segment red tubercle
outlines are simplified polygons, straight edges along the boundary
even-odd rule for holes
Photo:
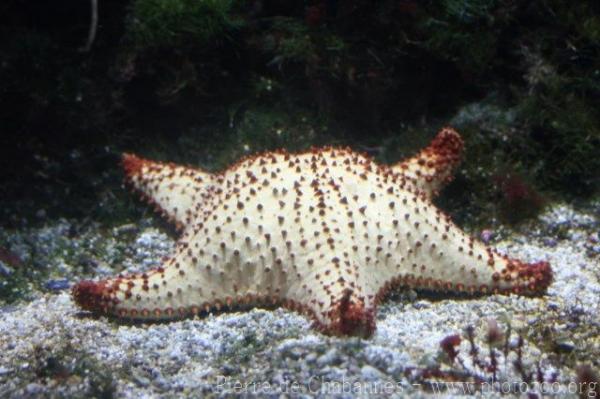
[[[533,290],[531,291],[540,292],[545,292],[553,280],[553,272],[550,263],[545,261],[540,261],[535,263],[525,264],[522,271],[526,276],[533,277],[534,281],[533,286],[529,287]]]
[[[333,321],[331,325],[325,327],[327,333],[339,336],[358,336],[366,338],[370,337],[375,331],[374,309],[366,309],[363,303],[357,303],[351,299],[352,290],[348,289],[344,293],[341,299],[331,312],[331,317]]]
[[[534,296],[544,294],[553,281],[553,272],[550,263],[546,261],[540,261],[531,263],[527,263],[514,259],[506,258],[507,264],[505,269],[501,273],[503,280],[510,283],[511,287],[503,289],[506,293],[514,293],[529,296]],[[516,273],[516,278],[511,278],[512,273]],[[495,273],[499,278],[499,273]],[[495,280],[496,284],[499,281]]]
[[[457,161],[461,156],[464,146],[464,142],[459,133],[453,129],[446,126],[445,128],[441,129],[428,148],[435,154],[439,156],[451,157],[450,161]]]
[[[141,173],[141,170],[145,164],[150,162],[133,154],[129,153],[122,153],[122,165],[125,172],[128,177],[131,177]]]
[[[107,290],[106,280],[97,282],[86,280],[84,280],[75,285],[72,289],[72,296],[75,302],[83,309],[88,311],[104,313],[109,303],[107,296],[106,298]]]

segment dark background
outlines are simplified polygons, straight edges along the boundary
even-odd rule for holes
[[[462,132],[468,147],[465,164],[441,201],[468,208],[476,217],[499,213],[513,223],[536,213],[549,199],[582,199],[598,193],[600,130],[600,3],[594,0],[573,2],[555,1],[448,0],[440,1],[218,1],[166,0],[98,1],[99,22],[95,39],[89,51],[83,51],[90,26],[90,3],[81,0],[60,2],[7,0],[0,7],[0,224],[40,223],[50,217],[88,217],[117,221],[136,213],[137,206],[122,189],[118,162],[121,151],[133,151],[149,157],[190,163],[217,171],[246,153],[283,147],[293,150],[321,144],[349,145],[387,163],[398,160],[427,143],[441,126],[451,124]]]

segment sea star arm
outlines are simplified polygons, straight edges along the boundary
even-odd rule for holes
[[[526,263],[501,254],[465,233],[452,222],[450,218],[417,191],[409,187],[399,187],[390,179],[388,189],[373,195],[366,192],[359,192],[353,208],[362,207],[363,211],[352,215],[361,217],[354,224],[355,236],[367,238],[362,250],[359,244],[358,260],[374,265],[373,280],[376,286],[403,284],[418,288],[473,293],[514,293],[528,295],[543,294],[552,281],[552,270],[547,262]]]
[[[382,250],[386,256],[379,256],[384,269],[379,274],[386,277],[386,283],[380,286],[385,292],[385,286],[404,285],[438,291],[447,291],[488,294],[492,293],[530,295],[539,295],[544,293],[552,281],[552,271],[548,262],[543,261],[527,263],[501,254],[464,233],[443,213],[425,200],[416,196],[412,198],[406,198],[406,204],[400,208],[398,212],[391,216],[392,220],[404,219],[407,223],[387,226],[397,232],[397,240],[389,240],[387,250]]]
[[[73,288],[73,299],[83,309],[96,313],[134,321],[168,320],[201,314],[226,308],[282,305],[293,310],[311,315],[316,321],[310,297],[299,297],[287,289],[287,267],[280,264],[273,264],[264,253],[265,240],[243,240],[239,249],[223,245],[221,239],[232,232],[224,226],[223,230],[201,240],[198,236],[199,230],[187,230],[177,245],[174,256],[168,260],[160,267],[142,274],[123,276],[97,281],[82,281]],[[283,243],[272,243],[279,247]],[[299,289],[306,294],[307,289]],[[203,246],[197,245],[202,240]]]
[[[192,257],[187,255],[186,244],[177,246],[177,254],[160,267],[143,274],[124,276],[98,281],[82,281],[73,289],[73,298],[85,310],[132,320],[165,320],[194,315],[230,304],[235,296],[230,291],[231,281],[217,284],[217,280],[224,280],[220,273],[204,265],[196,265],[192,263]]]
[[[335,199],[331,190],[329,215],[326,219],[327,230],[335,232],[333,244],[342,246],[328,255],[316,270],[325,271],[316,275],[311,288],[325,304],[325,311],[315,310],[317,325],[325,332],[337,335],[357,334],[367,336],[374,331],[376,306],[391,289],[401,286],[438,291],[464,292],[469,294],[488,293],[531,295],[542,295],[552,281],[552,271],[548,262],[527,263],[502,255],[464,233],[442,212],[410,187],[399,187],[395,177],[388,181],[367,176],[368,185],[360,175],[344,175],[344,192],[352,192],[352,196]],[[371,188],[381,183],[383,188],[376,193],[362,188]],[[349,216],[350,222],[344,225],[336,222],[345,219],[343,215]]]
[[[126,181],[160,212],[179,227],[185,226],[190,223],[194,205],[210,197],[216,181],[215,176],[199,169],[181,166],[170,163],[164,163],[147,160],[132,154],[125,153],[122,157],[122,162],[126,177]]]
[[[463,149],[463,141],[460,136],[454,129],[448,128],[443,128],[429,145],[413,157],[394,165],[391,169],[407,178],[407,181],[412,183],[416,189],[421,191],[429,198],[434,198],[444,185],[452,179],[452,173],[461,160]]]

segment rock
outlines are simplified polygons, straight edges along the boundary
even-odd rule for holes
[[[480,238],[485,244],[489,244],[496,234],[491,230],[487,229],[483,229],[480,234]]]
[[[383,373],[374,367],[369,365],[364,365],[360,370],[362,378],[366,381],[376,381],[384,378],[385,376]]]
[[[317,360],[317,365],[321,367],[329,365],[333,365],[339,361],[339,355],[336,349],[332,348],[329,350],[324,354],[320,356]]]
[[[148,387],[151,383],[150,379],[142,375],[140,371],[134,370],[132,372],[132,377],[133,379],[137,384],[138,385],[142,387]]]
[[[125,234],[129,234],[136,233],[139,229],[139,228],[136,224],[132,223],[128,223],[120,226],[118,226],[113,229],[113,233],[115,236],[119,236]]]
[[[44,387],[42,384],[36,383],[30,383],[25,387],[25,392],[30,395],[36,396],[42,394],[44,391]]]
[[[70,286],[70,281],[66,279],[58,279],[54,280],[49,280],[44,284],[45,288],[51,291],[61,291],[69,288]]]
[[[7,265],[4,262],[0,261],[0,275],[6,277],[10,276],[13,272],[12,268],[11,268]]]
[[[570,353],[576,349],[576,347],[574,343],[569,341],[564,341],[562,342],[557,342],[556,345],[556,350],[560,352],[566,353]]]
[[[426,309],[430,307],[431,307],[431,303],[429,301],[421,300],[413,303],[413,307],[416,309]]]

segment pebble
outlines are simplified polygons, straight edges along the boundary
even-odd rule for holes
[[[317,360],[317,365],[321,367],[328,365],[331,365],[337,362],[339,358],[338,351],[334,348],[332,348],[329,350],[324,354],[320,356]]]
[[[27,394],[34,395],[38,395],[42,394],[44,390],[44,386],[42,384],[36,383],[30,383],[26,386],[25,390]]]
[[[136,370],[133,370],[131,374],[131,375],[133,379],[138,385],[142,387],[146,387],[150,385],[151,381],[146,377],[141,374],[142,373]]]
[[[561,352],[571,352],[576,349],[575,343],[567,341],[565,342],[560,342],[556,343],[556,349]]]
[[[495,233],[491,230],[487,229],[485,229],[481,231],[480,238],[485,244],[489,244],[494,237],[495,237]]]
[[[45,288],[51,291],[61,291],[70,288],[70,281],[67,279],[56,279],[54,280],[48,280],[44,285]]]
[[[362,378],[367,381],[376,381],[384,378],[385,376],[383,373],[374,367],[369,365],[364,365],[360,370]]]
[[[13,272],[12,268],[11,268],[3,263],[5,262],[0,261],[0,275],[7,277],[10,276]]]
[[[426,309],[431,307],[431,302],[422,300],[415,302],[411,305],[416,309]]]
[[[559,309],[560,307],[560,305],[558,303],[554,302],[548,302],[547,308],[549,309],[547,310],[554,310],[554,311]]]
[[[140,229],[139,228],[136,224],[132,223],[128,223],[130,224],[125,224],[114,228],[113,230],[113,234],[117,236],[119,236],[125,234],[131,234],[136,232]]]

